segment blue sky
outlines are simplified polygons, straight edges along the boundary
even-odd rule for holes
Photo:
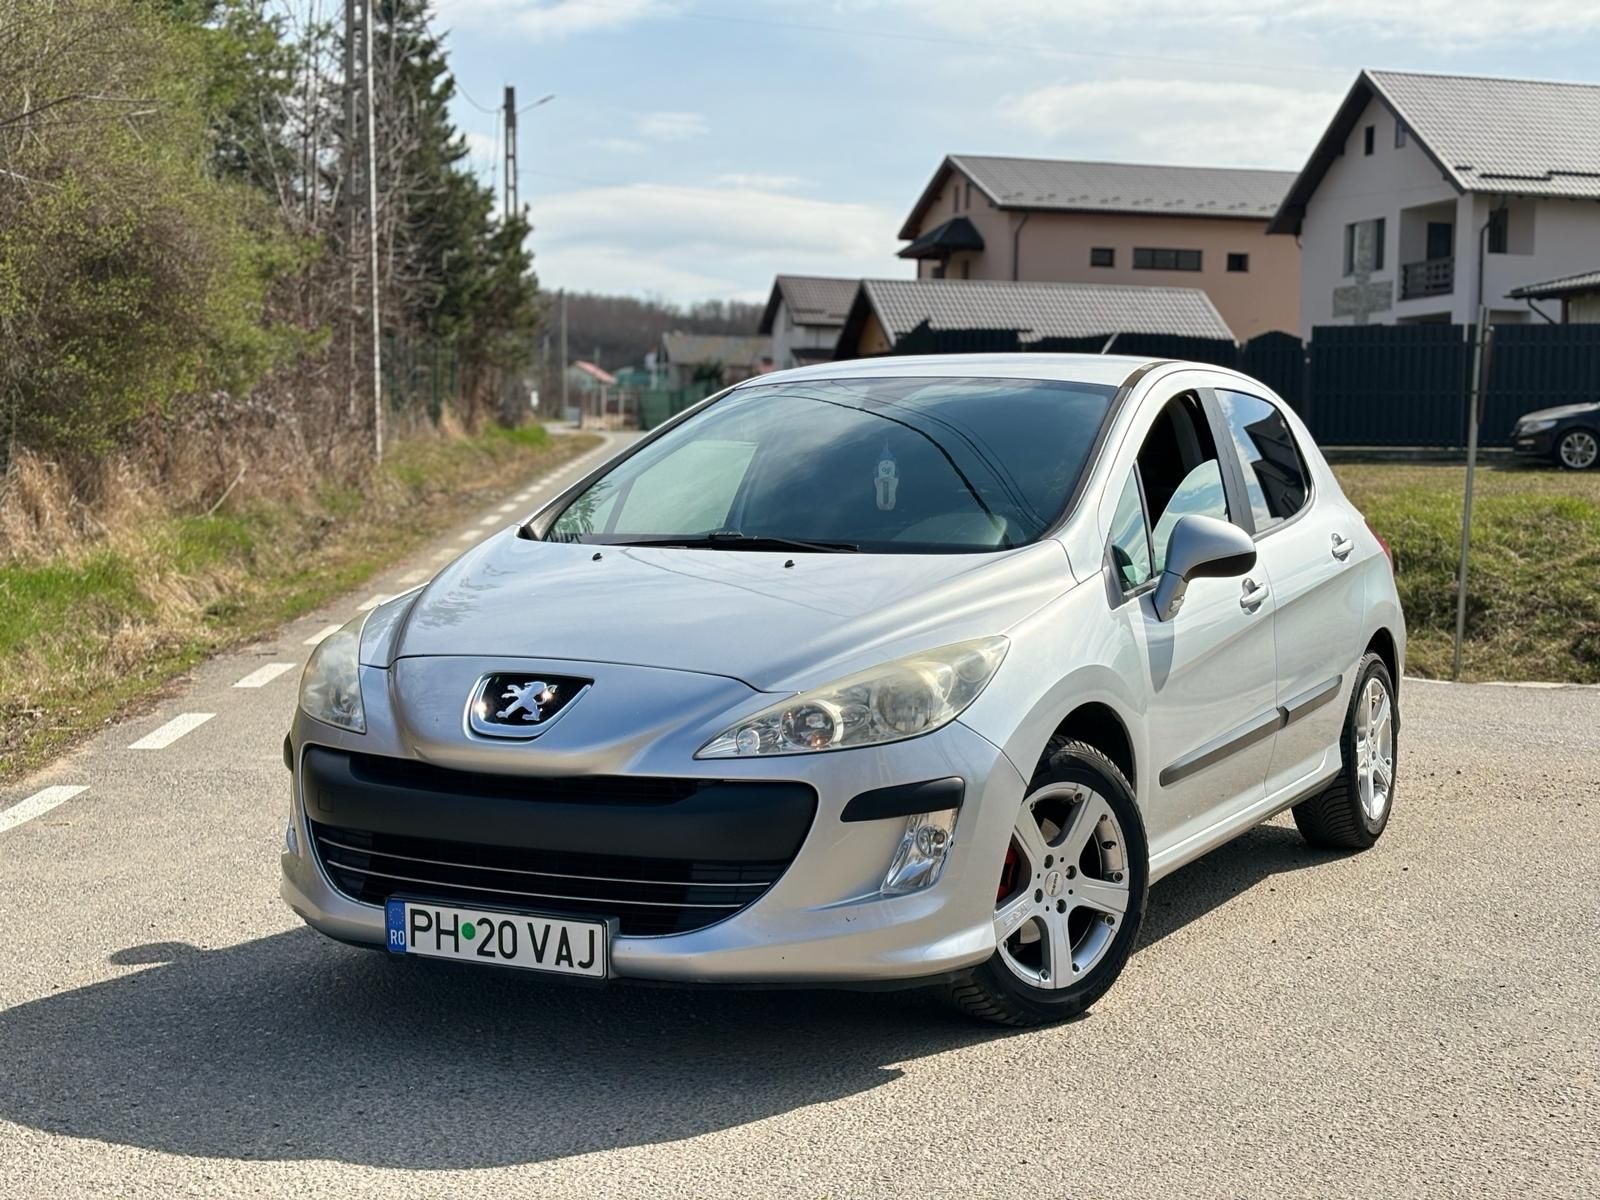
[[[497,119],[471,102],[496,107],[507,82],[524,104],[552,91],[556,99],[520,118],[521,198],[532,212],[535,264],[544,286],[653,295],[681,301],[712,297],[764,298],[775,272],[895,277],[911,273],[896,254],[898,226],[945,152],[1298,169],[1358,69],[1363,66],[1600,81],[1600,6],[1589,0],[882,0],[442,0],[438,19],[466,93],[454,110],[484,177],[499,183]]]

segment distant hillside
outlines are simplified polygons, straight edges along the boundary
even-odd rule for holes
[[[642,363],[646,354],[659,348],[662,333],[675,330],[709,334],[756,334],[762,311],[761,304],[712,300],[682,306],[636,297],[574,292],[567,295],[569,357],[593,361],[609,370]],[[559,314],[557,297],[546,292],[550,306],[544,330],[549,335],[552,354],[559,354]]]

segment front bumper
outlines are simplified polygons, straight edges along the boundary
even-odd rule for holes
[[[1514,431],[1512,442],[1512,450],[1516,455],[1544,458],[1554,458],[1556,453],[1557,430],[1551,429],[1532,434],[1522,434]]]
[[[402,681],[411,693],[463,696],[479,672],[508,669],[506,660],[432,660],[395,672],[363,667],[368,734],[349,735],[297,714],[290,738],[294,774],[281,889],[285,901],[310,925],[342,941],[380,946],[385,942],[384,910],[337,888],[315,848],[308,816],[306,753],[313,747],[406,760],[426,768],[519,775],[585,775],[807,785],[817,806],[791,863],[758,899],[730,917],[687,933],[616,937],[610,954],[616,978],[678,982],[871,984],[933,977],[981,962],[992,954],[994,887],[1026,781],[996,746],[958,722],[923,737],[883,747],[757,760],[694,760],[692,755],[742,704],[754,709],[771,700],[733,681],[640,668],[584,663],[582,673],[596,677],[595,689],[559,726],[531,745],[486,745],[447,720],[396,719],[393,693]],[[921,892],[885,898],[877,890],[906,826],[904,817],[844,822],[840,817],[848,801],[864,791],[952,776],[965,780],[964,798],[944,871],[937,883]],[[638,716],[656,696],[671,696],[669,729],[640,733]],[[462,830],[450,811],[439,812],[455,837],[492,838],[494,833]],[[602,696],[629,696],[629,711],[609,710]],[[557,670],[554,666],[523,662],[509,669]]]

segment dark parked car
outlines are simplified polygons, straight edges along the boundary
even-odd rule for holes
[[[1568,470],[1593,470],[1600,461],[1600,401],[1557,407],[1528,413],[1520,417],[1512,433],[1513,446],[1516,453],[1552,459]]]

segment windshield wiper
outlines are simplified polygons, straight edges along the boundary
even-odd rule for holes
[[[613,541],[607,544],[622,546],[643,546],[742,550],[795,551],[829,553],[847,553],[860,551],[856,544],[844,542],[822,542],[772,536],[751,535],[731,530],[721,530],[703,534],[683,535],[657,535]]]

